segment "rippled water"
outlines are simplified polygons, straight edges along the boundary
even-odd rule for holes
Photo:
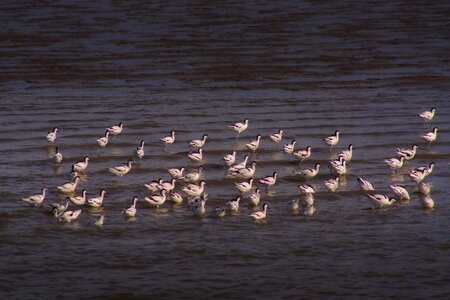
[[[0,296],[11,298],[226,298],[266,299],[285,298],[447,298],[450,292],[449,257],[449,174],[450,140],[448,5],[437,2],[420,3],[380,1],[364,4],[359,1],[311,2],[272,4],[267,1],[222,4],[174,2],[167,4],[105,2],[99,3],[62,1],[44,5],[12,2],[0,4],[2,69],[0,77],[0,244]],[[238,215],[218,219],[194,218],[185,204],[151,209],[139,202],[136,220],[127,221],[121,213],[135,195],[142,199],[148,193],[142,184],[160,177],[168,179],[167,167],[193,167],[186,156],[188,142],[208,132],[204,163],[208,211],[237,195],[232,179],[225,178],[221,158],[234,147],[235,135],[226,125],[249,117],[250,128],[241,134],[237,145],[239,162],[245,154],[244,145],[259,133],[264,135],[258,152],[255,179],[279,171],[278,183],[261,197],[270,204],[267,220],[258,224],[249,220],[250,209],[244,203]],[[46,202],[62,199],[55,187],[67,181],[71,165],[85,156],[92,158],[81,186],[93,197],[103,188],[107,190],[104,208],[105,224],[102,229],[85,225],[96,215],[84,208],[81,217],[70,225],[61,224],[38,208],[32,210],[19,199],[38,192],[44,185],[50,189]],[[314,217],[287,212],[287,202],[300,197],[297,185],[304,181],[293,173],[299,163],[282,152],[282,145],[296,138],[298,149],[311,145],[314,153],[301,167],[312,167],[317,162],[322,164],[320,175],[308,182],[317,188]],[[357,175],[372,181],[379,192],[391,194],[387,186],[395,182],[406,185],[413,200],[375,211],[357,185]],[[433,183],[434,211],[421,210],[416,189],[407,175],[410,169],[434,161],[438,167],[426,180]],[[335,194],[326,191],[322,181],[331,178],[326,162],[351,143],[355,148],[349,172]],[[105,169],[125,162],[142,138],[146,141],[146,157],[120,181]],[[394,156],[397,147],[410,147],[414,142],[419,144],[418,155],[393,176],[382,160]],[[125,131],[98,154],[95,141],[107,127],[122,121]],[[342,132],[341,140],[331,154],[321,140],[338,129]],[[424,128],[417,114],[434,106],[438,113],[429,128]],[[439,127],[438,141],[428,148],[419,136],[435,126]],[[177,133],[177,141],[165,152],[158,140],[174,129]],[[281,145],[272,144],[267,136],[279,129],[286,131]],[[56,125],[60,130],[55,145],[49,145],[44,136]],[[51,159],[56,145],[60,148],[65,158],[59,167]]]

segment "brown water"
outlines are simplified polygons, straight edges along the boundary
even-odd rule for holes
[[[450,138],[449,67],[449,6],[443,2],[380,1],[288,2],[274,5],[266,1],[222,4],[173,2],[168,4],[105,2],[62,2],[44,4],[5,2],[0,3],[2,71],[0,77],[0,298],[153,298],[157,299],[192,298],[294,299],[303,298],[447,298],[450,292],[449,177]],[[147,193],[143,183],[161,177],[168,179],[167,167],[192,166],[186,157],[188,141],[208,132],[210,138],[204,148],[208,211],[237,195],[231,179],[225,178],[221,158],[234,147],[235,135],[226,125],[249,117],[250,128],[239,136],[239,150],[259,133],[263,134],[255,179],[279,171],[278,183],[261,197],[271,205],[266,222],[250,222],[248,205],[242,205],[239,214],[221,219],[195,218],[185,204],[151,209],[139,202],[136,220],[127,222],[121,213],[135,195],[142,199]],[[85,208],[79,219],[70,225],[61,224],[38,208],[32,210],[19,199],[39,192],[42,186],[50,187],[47,203],[61,199],[55,188],[66,181],[72,164],[87,155],[92,158],[82,185],[94,197],[102,187],[107,190],[104,209],[105,223],[102,229],[85,225],[95,216]],[[287,212],[287,202],[300,197],[297,185],[304,181],[292,174],[298,162],[282,153],[282,145],[296,138],[298,149],[311,145],[314,153],[301,167],[312,167],[317,161],[322,164],[320,175],[308,182],[318,189],[313,218]],[[413,200],[376,211],[358,188],[357,175],[372,181],[379,192],[391,194],[387,186],[396,182],[406,185]],[[416,188],[407,176],[409,169],[434,161],[438,167],[426,180],[433,183],[434,211],[421,210]],[[326,162],[351,143],[356,147],[348,173],[336,193],[327,192],[322,182],[330,177]],[[146,157],[120,181],[105,169],[125,162],[143,138],[146,142]],[[394,176],[382,161],[395,155],[396,147],[410,147],[414,142],[419,144],[418,155]],[[95,140],[103,134],[105,128],[122,121],[125,130],[98,155]],[[51,160],[55,145],[48,145],[44,135],[55,126],[59,127],[57,143],[65,158],[59,167]],[[437,115],[428,129],[423,127],[417,113],[437,106]],[[338,129],[342,132],[341,141],[330,154],[322,139]],[[419,136],[435,126],[439,127],[438,141],[428,149]],[[176,129],[178,139],[165,153],[159,139]],[[277,146],[270,142],[268,134],[283,128],[286,138]],[[239,162],[246,152],[238,151]]]

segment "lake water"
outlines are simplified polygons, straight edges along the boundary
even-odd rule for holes
[[[8,1],[0,3],[2,68],[0,79],[0,294],[2,299],[24,298],[105,299],[211,299],[388,298],[447,299],[450,292],[449,176],[450,140],[448,5],[443,2],[380,1],[365,3],[358,1],[291,1],[275,4],[268,1],[239,1],[217,4],[202,1],[189,4],[179,1],[169,3],[81,2],[63,1],[41,4]],[[239,162],[245,157],[245,145],[259,133],[263,136],[257,156],[256,180],[278,171],[277,185],[262,193],[262,202],[270,203],[266,221],[255,223],[248,218],[252,210],[244,201],[238,214],[221,219],[193,218],[187,204],[152,209],[140,201],[135,220],[126,220],[120,212],[130,204],[133,196],[148,196],[144,183],[161,177],[168,180],[168,167],[195,168],[186,157],[188,141],[209,134],[204,150],[204,178],[208,195],[207,212],[238,195],[233,184],[237,180],[225,177],[222,157],[237,146]],[[85,156],[92,158],[78,191],[85,187],[92,198],[103,188],[107,191],[104,204],[105,224],[101,229],[87,223],[99,214],[83,207],[81,216],[71,224],[62,224],[39,208],[30,208],[19,199],[38,193],[44,185],[49,188],[46,204],[64,199],[55,188],[68,180],[71,165]],[[311,144],[313,153],[299,168],[313,167],[318,161],[322,166],[319,175],[307,182],[317,188],[313,217],[287,211],[288,201],[300,198],[298,186],[305,181],[292,173],[299,169],[297,160],[283,153],[283,145],[295,139],[299,150]],[[391,195],[388,184],[405,184],[413,199],[374,211],[357,182],[358,175],[373,182],[378,192]],[[409,179],[408,170],[435,162],[438,168],[425,180],[433,184],[434,210],[422,210],[416,187]],[[354,152],[348,173],[335,193],[328,192],[322,182],[331,177],[326,162],[353,143]],[[419,146],[416,157],[393,175],[382,160],[395,156],[397,147],[409,147],[416,142]],[[143,138],[146,142],[146,157],[120,180],[105,169],[125,163]],[[123,121],[124,131],[99,153],[95,141],[108,127]],[[227,125],[249,117],[250,125],[235,144],[235,134]],[[342,138],[331,154],[322,140],[338,129]],[[426,129],[417,114],[436,106],[436,117]],[[436,142],[429,147],[419,137],[436,126],[440,128]],[[165,151],[159,140],[173,130],[177,132],[176,142]],[[59,129],[56,144],[48,144],[45,136],[56,125]],[[286,134],[278,146],[267,138],[281,128]],[[56,145],[65,157],[60,166],[51,160]]]

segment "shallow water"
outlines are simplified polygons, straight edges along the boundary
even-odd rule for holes
[[[275,5],[267,1],[213,5],[203,2],[188,6],[179,1],[171,4],[75,3],[64,1],[49,5],[0,3],[0,16],[4,29],[1,40],[2,62],[0,104],[0,266],[1,298],[196,298],[294,299],[299,298],[447,298],[450,292],[449,255],[449,195],[450,120],[448,52],[448,5],[433,2],[426,5],[385,1],[365,5],[357,1],[284,3]],[[162,177],[168,180],[167,167],[194,167],[186,157],[189,140],[210,134],[205,148],[204,175],[209,196],[207,211],[237,196],[232,180],[225,177],[221,158],[235,147],[235,133],[226,125],[249,118],[250,128],[238,137],[238,162],[245,156],[244,145],[259,133],[263,135],[259,152],[252,159],[257,160],[256,179],[278,171],[279,179],[270,192],[264,191],[262,198],[270,207],[267,220],[256,224],[249,219],[250,210],[245,203],[238,214],[221,219],[195,218],[185,204],[151,209],[139,202],[136,219],[126,221],[121,213],[135,195],[142,199],[147,193],[143,183]],[[19,200],[38,191],[46,185],[50,190],[46,203],[62,199],[55,188],[66,181],[72,164],[86,156],[92,158],[79,190],[86,188],[90,197],[96,196],[102,187],[107,190],[104,208],[105,224],[101,229],[86,225],[97,213],[84,208],[80,218],[72,224],[61,224],[38,208],[32,209]],[[287,202],[300,197],[298,186],[303,180],[293,174],[299,163],[282,152],[283,145],[296,138],[298,150],[311,144],[314,153],[301,167],[312,167],[317,161],[322,165],[319,176],[308,181],[317,188],[314,217],[287,212]],[[405,184],[413,200],[375,211],[358,186],[356,176],[371,180],[379,192],[391,194],[387,185],[395,183]],[[408,170],[434,161],[438,167],[426,180],[433,183],[434,211],[421,210],[415,185],[409,179]],[[335,193],[327,192],[322,181],[331,178],[326,162],[351,143],[355,148],[349,172]],[[397,173],[392,175],[382,160],[394,156],[397,147],[409,147],[416,142],[419,146],[417,156]],[[146,141],[146,156],[121,180],[107,172],[106,168],[125,163],[142,138]],[[107,127],[122,121],[125,130],[98,154],[95,141]],[[331,154],[321,140],[338,129],[342,132],[341,140]],[[429,148],[419,137],[434,126],[439,127],[438,141]],[[434,106],[438,108],[436,117],[426,129],[417,114]],[[177,132],[177,141],[165,151],[159,140],[173,129]],[[283,128],[286,136],[279,145],[272,144],[267,135]],[[56,143],[49,145],[44,137],[55,125],[60,129]],[[65,160],[58,166],[51,159],[56,145],[61,149]]]

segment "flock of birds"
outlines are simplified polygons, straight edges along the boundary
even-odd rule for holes
[[[184,167],[167,169],[172,179],[168,182],[161,179],[150,181],[144,185],[151,194],[141,200],[150,206],[157,208],[169,201],[174,204],[182,204],[185,197],[194,216],[203,217],[206,212],[205,204],[209,198],[205,190],[206,181],[202,179],[203,148],[208,139],[208,135],[204,134],[201,139],[192,140],[189,144],[191,150],[187,155],[190,161],[198,166],[195,172],[187,173]],[[80,209],[69,209],[69,203],[78,207],[86,205],[94,210],[102,207],[107,190],[102,189],[97,197],[88,198],[86,190],[82,190],[80,196],[75,193],[80,181],[80,176],[87,171],[89,164],[89,156],[71,166],[71,180],[57,187],[59,193],[67,196],[65,202],[50,203],[43,205],[48,189],[44,187],[41,194],[33,195],[21,200],[34,207],[42,205],[50,213],[61,222],[69,223],[78,218],[83,210]],[[235,150],[223,157],[223,162],[227,169],[226,176],[243,180],[234,183],[239,195],[226,203],[225,207],[214,207],[209,214],[212,217],[220,217],[238,212],[242,199],[247,198],[248,204],[255,207],[259,205],[261,198],[261,188],[255,186],[256,180],[254,176],[257,164],[254,160],[249,164],[249,157],[258,150],[262,136],[258,134],[255,139],[244,145],[250,154],[245,156],[243,161],[237,163]],[[389,185],[389,188],[395,196],[391,198],[384,194],[375,193],[374,185],[361,177],[357,177],[361,191],[365,192],[368,199],[373,204],[373,208],[380,208],[392,205],[395,201],[410,201],[409,191],[402,185]],[[353,145],[349,145],[347,150],[339,152],[336,159],[329,161],[330,169],[335,176],[323,182],[324,186],[331,192],[335,192],[339,187],[341,176],[345,176],[353,155]],[[434,208],[434,202],[430,196],[432,185],[423,181],[426,177],[432,173],[436,163],[432,162],[427,166],[412,169],[409,174],[411,181],[417,184],[423,208],[430,209]],[[300,209],[304,215],[311,216],[315,213],[314,202],[315,189],[311,184],[303,183],[298,186],[304,200],[300,204],[300,199],[289,201],[289,209],[296,211]],[[404,163],[411,160],[415,157],[418,147],[415,143],[411,148],[397,148],[397,156],[384,161],[393,173],[403,167]],[[134,151],[134,158],[129,160],[126,164],[106,169],[113,174],[120,177],[129,173],[135,160],[142,160],[145,155],[144,147],[145,143],[143,139],[140,144]],[[311,156],[312,150],[311,146],[296,151],[295,147],[296,141],[284,145],[284,152],[297,158],[300,164]],[[116,137],[123,131],[123,123],[107,128],[104,135],[97,140],[99,151],[108,145],[110,136]],[[301,169],[294,173],[308,180],[318,175],[321,167],[318,162],[314,168]],[[276,184],[278,172],[257,180],[260,184],[268,189]],[[130,218],[136,216],[138,199],[135,195],[130,206],[125,208],[122,212],[125,217]],[[249,217],[257,221],[267,217],[269,204],[263,202],[261,210],[251,213]],[[249,119],[228,126],[237,133],[236,143],[240,134],[249,127]],[[329,151],[339,143],[340,131],[336,130],[334,134],[323,139],[324,143],[329,146]],[[433,109],[420,113],[419,116],[426,126],[431,122],[437,109]],[[169,135],[160,139],[164,145],[165,149],[175,142],[177,134],[173,130]],[[430,144],[436,140],[438,129],[436,126],[433,130],[423,135],[422,139]],[[278,144],[283,140],[283,129],[269,136],[270,140]],[[61,163],[65,159],[57,146],[52,159],[57,163]],[[56,142],[58,128],[54,128],[47,136],[48,143]],[[100,226],[105,222],[103,212],[98,219],[93,220],[95,225]],[[176,188],[181,182],[181,187],[177,192]]]

